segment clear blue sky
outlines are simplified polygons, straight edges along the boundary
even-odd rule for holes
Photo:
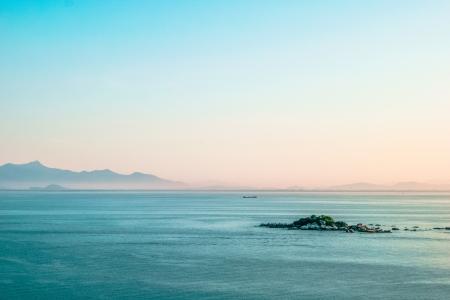
[[[0,141],[0,162],[24,162],[37,159],[49,165],[80,170],[110,168],[120,172],[144,171],[171,178],[195,183],[216,182],[257,186],[326,185],[357,181],[390,182],[400,180],[450,180],[450,57],[450,1],[76,1],[6,1],[0,0]]]

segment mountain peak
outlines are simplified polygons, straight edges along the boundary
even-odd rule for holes
[[[43,166],[41,162],[37,160],[33,161],[32,161],[28,163],[27,163],[23,165],[34,166]]]
[[[26,163],[5,163],[5,164],[0,166],[1,167],[13,168],[20,167],[46,167],[39,161],[37,160]]]

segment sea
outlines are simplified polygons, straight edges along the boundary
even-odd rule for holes
[[[243,198],[244,192],[152,191],[1,191],[0,196],[0,299],[262,299],[450,299],[450,230],[435,230],[431,228],[450,226],[450,194],[440,193],[337,193],[251,192],[258,198]],[[308,231],[257,227],[262,222],[290,222],[313,214],[325,214],[352,224],[360,223],[399,227],[401,230],[383,234]],[[419,226],[417,232],[403,229]]]

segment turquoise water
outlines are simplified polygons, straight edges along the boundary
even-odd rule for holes
[[[241,199],[242,193],[178,192],[0,192],[0,299],[450,299],[450,231],[395,232],[391,234],[349,234],[338,232],[296,231],[254,227],[262,222],[291,222],[299,217],[314,214],[328,214],[351,223],[357,222],[428,228],[436,226],[450,226],[450,195],[438,194],[336,194],[258,193],[258,199]]]

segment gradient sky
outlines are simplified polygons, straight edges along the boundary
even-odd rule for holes
[[[297,186],[323,186],[360,181],[383,183],[408,180],[432,182],[450,182],[450,1],[108,1],[0,1],[0,163],[39,160],[47,165],[77,170],[109,168],[119,172],[141,171],[196,184],[228,184],[277,187]]]

